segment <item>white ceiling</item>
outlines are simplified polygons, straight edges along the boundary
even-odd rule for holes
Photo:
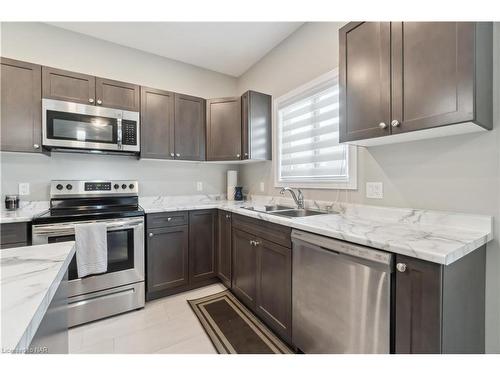
[[[53,22],[49,24],[55,26],[158,55],[237,77],[241,75],[273,48],[303,24],[299,22],[150,22]]]

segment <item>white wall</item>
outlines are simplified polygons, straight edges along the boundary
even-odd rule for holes
[[[468,212],[495,216],[495,240],[488,245],[487,259],[486,347],[488,352],[500,353],[500,254],[498,239],[500,228],[500,79],[500,78],[500,23],[495,23],[495,99],[495,120],[494,130],[486,133],[456,136],[438,139],[358,149],[358,191],[341,192],[340,199],[370,204]],[[248,89],[263,91],[277,97],[302,84],[338,66],[338,28],[343,24],[333,23],[307,23],[264,57],[239,79],[237,91],[241,93]],[[273,185],[272,162],[242,166],[243,185],[252,193],[259,193],[259,182],[265,182],[265,193],[275,195],[279,192]],[[365,185],[366,181],[381,181],[384,185],[384,199],[365,199]],[[325,190],[309,189],[303,191],[306,199],[336,200],[338,190]]]
[[[235,95],[236,78],[101,40],[41,23],[1,23],[0,55],[7,57],[74,71],[207,98],[229,96]],[[185,163],[157,160],[137,160],[120,156],[56,154],[50,156],[1,152],[2,199],[5,194],[16,193],[18,182],[29,182],[31,186],[31,195],[21,198],[28,200],[47,200],[49,181],[55,179],[114,178],[137,179],[141,182],[140,189],[141,195],[196,194],[196,180],[204,183],[204,193],[218,193],[225,192],[225,170],[238,168],[234,166],[192,163]]]

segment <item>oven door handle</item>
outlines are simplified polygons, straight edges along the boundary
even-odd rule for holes
[[[32,233],[38,235],[53,235],[72,234],[74,233],[75,225],[74,223],[70,224],[53,225],[45,226],[33,226]],[[124,221],[120,221],[107,224],[107,230],[113,230],[132,229],[144,223],[142,219],[140,220],[130,221],[128,220]],[[82,224],[87,223],[93,223],[91,222],[82,222]]]

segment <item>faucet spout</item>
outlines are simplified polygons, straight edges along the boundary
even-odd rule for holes
[[[297,189],[297,194],[289,187],[283,187],[280,192],[281,195],[284,195],[287,190],[291,195],[296,204],[298,209],[304,209],[304,199],[302,191],[299,189]]]

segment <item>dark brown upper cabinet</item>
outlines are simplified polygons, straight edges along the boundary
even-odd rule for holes
[[[174,142],[174,94],[171,92],[143,87],[141,89],[141,157],[147,158],[168,159],[175,159]]]
[[[348,24],[339,31],[340,41],[340,112],[340,141],[363,139],[382,136],[390,134],[390,111],[391,107],[390,98],[390,22],[360,22]]]
[[[232,250],[231,241],[231,232],[232,228],[231,221],[231,213],[220,210],[218,211],[217,236],[217,275],[224,285],[229,288],[231,287],[231,275],[232,263],[231,248]]]
[[[138,112],[140,107],[140,86],[133,84],[102,78],[96,78],[96,104],[101,106]]]
[[[205,113],[206,103],[204,99],[200,98],[176,93],[174,96],[174,104],[175,142],[175,158],[181,160],[205,160]]]
[[[204,280],[210,279],[216,277],[216,245],[215,241],[216,235],[216,220],[217,210],[198,210],[189,212],[189,245],[190,283],[194,284]]]
[[[389,23],[367,22],[355,22],[344,26],[339,32],[340,54],[340,141],[368,145],[429,138],[469,132],[492,128],[493,90],[492,86],[493,36],[491,23],[457,22],[397,22]]]
[[[139,111],[140,88],[138,85],[96,77],[89,75],[57,69],[49,67],[42,67],[42,89],[43,97],[46,98],[107,107],[133,111]]]
[[[241,96],[242,128],[242,160],[250,159],[255,160],[271,160],[272,156],[272,150],[271,146],[272,136],[272,114],[271,110],[272,102],[272,96],[254,91],[247,91]]]
[[[44,66],[42,69],[42,85],[43,97],[52,99],[87,104],[95,104],[96,100],[96,78],[93,76]]]
[[[41,67],[37,65],[1,57],[1,151],[30,152],[41,152]]]
[[[191,160],[205,160],[205,100],[201,98],[185,95],[157,89],[141,87],[141,157],[145,158]]]
[[[207,160],[216,161],[220,161],[241,160],[241,103],[241,97],[230,97],[232,98],[211,99],[207,100],[207,117],[206,121],[207,131]]]

